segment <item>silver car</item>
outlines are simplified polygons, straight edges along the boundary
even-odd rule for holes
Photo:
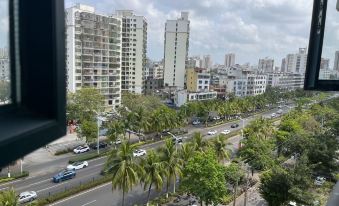
[[[19,203],[25,203],[30,202],[36,199],[37,197],[37,193],[34,191],[28,191],[20,193],[19,198]]]

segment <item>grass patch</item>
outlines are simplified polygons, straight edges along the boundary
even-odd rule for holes
[[[29,176],[29,172],[28,171],[24,171],[21,173],[17,173],[11,174],[11,177],[9,178],[6,176],[0,177],[0,183],[3,183],[15,180],[16,179],[23,178]]]
[[[108,182],[111,181],[111,177],[109,176],[104,176],[104,177],[81,185],[77,187],[72,188],[63,192],[58,193],[50,196],[49,197],[37,200],[34,205],[39,206],[41,206],[49,204],[60,200],[73,195],[100,185]]]

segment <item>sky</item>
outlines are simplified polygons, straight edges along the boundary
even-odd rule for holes
[[[296,53],[299,47],[307,47],[310,28],[312,5],[312,1],[308,0],[76,0],[65,0],[65,7],[69,7],[77,3],[84,3],[95,7],[98,13],[107,14],[111,14],[118,9],[125,9],[134,10],[135,14],[145,16],[148,22],[148,45],[147,56],[154,60],[159,60],[163,58],[164,42],[164,27],[167,19],[175,19],[180,17],[180,11],[188,11],[190,23],[190,41],[189,56],[210,54],[214,63],[224,64],[224,55],[231,52],[236,54],[236,63],[242,64],[248,62],[255,66],[258,62],[258,59],[268,57],[274,58],[276,66],[280,66],[282,58],[289,53]],[[336,45],[339,39],[339,22],[332,19],[337,19],[338,14],[333,8],[333,13],[329,12],[329,18],[333,20],[326,29],[327,34],[324,47],[326,51],[324,55],[333,58]],[[9,0],[0,0],[0,32],[4,33],[7,24],[6,19],[2,14],[4,10],[4,3]],[[4,46],[4,35],[0,33],[0,47]]]

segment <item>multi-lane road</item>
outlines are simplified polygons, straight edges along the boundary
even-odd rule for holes
[[[0,190],[5,190],[13,187],[18,193],[30,190],[36,191],[40,198],[61,192],[84,183],[101,177],[100,173],[107,158],[103,157],[89,161],[89,166],[84,169],[78,170],[75,178],[70,180],[59,183],[52,183],[52,176],[56,174],[56,173],[67,166],[69,155],[43,164],[45,165],[35,165],[41,169],[46,169],[46,174],[37,176],[30,177],[3,184],[0,185]],[[110,183],[107,183],[57,202],[51,205],[65,206],[68,205],[72,206],[97,205],[99,206],[120,205],[122,196],[120,191],[112,191],[112,187]],[[227,129],[231,131],[240,130],[242,126],[242,121],[245,127],[251,120],[259,116],[257,115],[238,121],[239,127],[235,128],[230,127],[231,123],[216,126],[212,128],[194,127],[189,127],[189,133],[184,136],[188,138],[183,140],[186,141],[192,136],[194,132],[200,132],[204,135],[204,139],[211,139],[225,129]],[[126,205],[132,205],[145,203],[146,199],[146,192],[144,191],[142,186],[138,185],[126,195]],[[239,135],[228,139],[230,146],[233,151],[237,150],[241,137]],[[154,149],[163,145],[163,141],[142,146],[141,148],[148,150]],[[273,112],[277,112],[278,108],[262,114],[265,117],[270,117]],[[219,132],[215,135],[207,135],[208,130],[216,130]],[[282,107],[283,113],[285,113],[291,108],[287,107]],[[159,193],[152,192],[153,197]]]

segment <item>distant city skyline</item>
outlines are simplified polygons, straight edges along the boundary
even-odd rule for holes
[[[291,1],[285,0],[245,0],[241,1],[229,0],[206,0],[196,1],[192,0],[178,1],[136,0],[127,0],[123,1],[111,0],[101,0],[97,1],[91,0],[65,0],[65,7],[69,7],[77,3],[82,3],[94,6],[99,13],[112,14],[118,9],[128,9],[133,10],[138,15],[142,15],[146,17],[148,21],[148,56],[153,60],[161,60],[164,55],[164,27],[167,19],[174,19],[179,16],[181,11],[188,11],[190,14],[191,28],[189,56],[210,54],[214,63],[223,64],[225,53],[235,53],[237,57],[236,62],[242,64],[248,62],[252,65],[258,64],[258,59],[266,57],[274,58],[277,65],[280,66],[282,57],[283,58],[290,53],[294,53],[301,47],[307,47],[308,43],[309,31],[311,19],[312,1],[306,0]],[[339,40],[339,27],[334,24],[327,24],[326,32],[332,35],[325,35],[327,45],[333,45],[332,47],[328,46],[324,46],[325,51],[323,57],[330,59],[330,65],[334,64],[334,54],[337,49],[333,48]],[[8,19],[6,11],[8,0],[0,0],[0,47],[4,47],[7,45]],[[327,20],[335,19],[336,17],[334,12],[328,12]],[[329,1],[329,8],[332,8],[335,2]]]

